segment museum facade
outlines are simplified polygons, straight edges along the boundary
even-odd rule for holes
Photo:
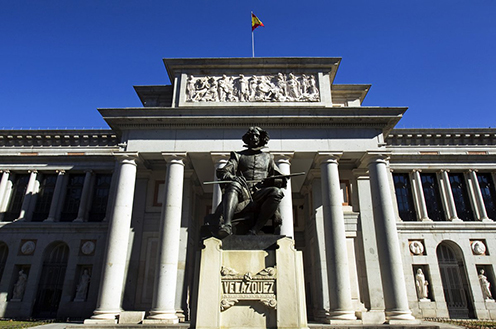
[[[192,320],[197,310],[198,270],[204,236],[204,218],[219,205],[222,192],[218,184],[203,184],[216,180],[215,171],[225,165],[232,151],[244,149],[241,137],[249,127],[260,126],[271,135],[267,148],[283,174],[305,173],[291,178],[279,207],[282,219],[281,234],[294,240],[295,248],[303,253],[304,289],[308,321],[327,323],[402,323],[431,317],[496,319],[495,289],[496,239],[496,129],[394,129],[407,108],[399,107],[360,106],[371,86],[333,84],[340,58],[202,58],[196,59],[163,59],[172,85],[134,86],[144,107],[99,109],[110,130],[0,130],[0,317],[86,319],[86,323],[113,323],[129,312],[141,312],[145,320],[172,323]]]

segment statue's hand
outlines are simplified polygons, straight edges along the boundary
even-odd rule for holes
[[[287,186],[287,179],[285,178],[278,178],[274,179],[274,186],[280,188],[286,188]]]
[[[247,186],[247,182],[245,178],[246,177],[240,176],[236,176],[234,177],[234,181],[235,181],[242,185],[243,186]]]

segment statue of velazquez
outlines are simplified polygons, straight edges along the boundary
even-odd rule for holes
[[[266,131],[258,127],[250,127],[242,139],[248,149],[237,152],[231,152],[230,158],[225,166],[217,170],[217,175],[223,192],[222,201],[213,215],[210,215],[210,225],[218,225],[218,231],[212,230],[214,234],[221,238],[234,234],[245,234],[254,235],[258,234],[269,220],[273,219],[274,233],[278,234],[278,229],[282,222],[280,215],[277,209],[279,204],[284,196],[283,190],[286,186],[288,177],[281,172],[275,163],[272,155],[262,151],[270,138]]]

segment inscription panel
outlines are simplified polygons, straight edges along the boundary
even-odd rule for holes
[[[221,311],[225,311],[240,301],[245,300],[258,301],[269,307],[276,309],[277,304],[275,286],[276,288],[276,270],[271,267],[262,270],[253,276],[250,272],[243,274],[237,272],[233,269],[223,266],[221,269],[221,303],[220,307]]]

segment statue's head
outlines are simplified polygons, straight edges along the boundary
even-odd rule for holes
[[[266,131],[259,127],[250,127],[247,132],[243,135],[242,139],[244,143],[249,147],[247,148],[259,148],[264,146],[269,142],[270,138],[269,134]]]

